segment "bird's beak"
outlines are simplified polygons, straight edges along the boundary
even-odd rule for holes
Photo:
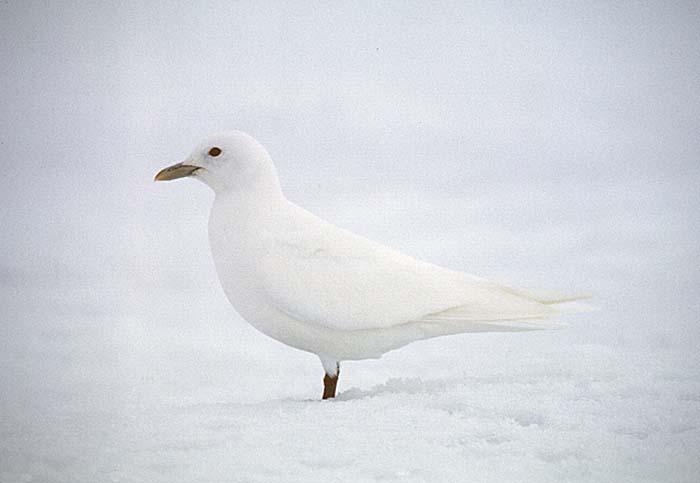
[[[167,167],[163,169],[157,173],[154,179],[156,181],[161,181],[172,180],[185,177],[190,176],[195,172],[201,168],[197,166],[190,165],[182,163],[179,163],[174,165]]]

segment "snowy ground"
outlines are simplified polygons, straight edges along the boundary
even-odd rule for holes
[[[524,363],[505,355],[484,365],[481,356],[462,357],[456,342],[445,349],[433,344],[434,353],[445,354],[446,360],[417,361],[415,356],[391,357],[377,375],[369,372],[379,364],[347,365],[347,372],[357,371],[338,400],[327,404],[315,400],[319,388],[289,390],[290,396],[261,402],[234,402],[175,404],[167,408],[150,408],[142,413],[134,443],[140,449],[130,456],[129,469],[119,469],[115,473],[127,481],[134,470],[147,480],[195,480],[202,475],[211,480],[268,481],[366,481],[389,480],[446,481],[492,480],[543,481],[579,480],[606,481],[652,480],[691,481],[697,480],[698,417],[698,383],[668,369],[669,362],[652,363],[647,356],[628,354],[623,357],[594,346],[581,346],[567,352],[546,351]],[[633,373],[621,375],[612,367],[639,366]],[[278,377],[298,378],[290,371],[276,371]],[[274,377],[259,377],[261,384],[274,384]],[[436,369],[445,362],[452,365],[451,371]],[[472,350],[484,347],[487,339],[473,344]],[[304,377],[319,376],[313,371],[304,371]],[[388,378],[382,384],[373,383],[383,376]]]
[[[553,338],[527,335],[519,339],[484,337],[423,344],[379,362],[345,364],[340,398],[329,402],[318,401],[320,373],[311,360],[287,366],[205,349],[184,351],[152,362],[157,366],[132,384],[103,380],[98,388],[91,386],[87,374],[58,374],[47,369],[45,390],[55,392],[55,407],[15,407],[16,413],[3,412],[1,481],[15,481],[485,481],[697,481],[698,470],[700,381],[677,369],[685,363],[657,353],[617,353],[597,345],[546,348]],[[538,355],[524,357],[519,345],[535,343]],[[58,383],[65,376],[77,386],[69,393]],[[22,390],[21,380],[11,390]],[[197,371],[189,366],[195,358]]]

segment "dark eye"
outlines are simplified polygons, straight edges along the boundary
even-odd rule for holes
[[[220,155],[222,151],[220,148],[216,147],[212,147],[209,151],[208,154],[213,157],[219,156]]]

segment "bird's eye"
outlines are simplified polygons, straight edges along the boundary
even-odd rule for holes
[[[220,155],[222,151],[220,148],[216,147],[212,147],[209,151],[208,154],[213,157],[219,156]]]

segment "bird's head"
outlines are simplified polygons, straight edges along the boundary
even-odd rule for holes
[[[276,171],[273,162],[264,147],[248,134],[238,131],[227,131],[210,136],[201,142],[189,156],[184,161],[165,168],[158,172],[155,177],[155,181],[165,181],[188,177],[193,177],[205,183],[217,193],[229,191],[239,191],[247,189],[257,190],[261,189],[279,191],[279,184]]]

